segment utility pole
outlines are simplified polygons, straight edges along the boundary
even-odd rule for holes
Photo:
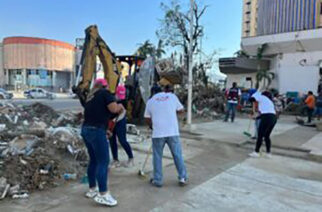
[[[191,126],[192,114],[192,89],[193,79],[192,75],[193,63],[193,26],[193,21],[194,13],[193,15],[194,4],[194,0],[190,0],[190,34],[189,53],[189,62],[188,81],[188,96],[187,119],[187,123],[189,127]]]

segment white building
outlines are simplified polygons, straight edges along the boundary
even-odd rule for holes
[[[322,28],[322,4],[321,0],[296,0],[292,1],[284,0],[244,0],[243,17],[243,25],[241,44],[241,50],[250,57],[232,58],[224,58],[220,59],[220,70],[227,75],[228,87],[234,81],[238,83],[243,87],[251,87],[255,84],[250,82],[256,81],[256,73],[258,69],[267,70],[275,74],[275,77],[270,87],[278,89],[280,93],[294,92],[306,93],[310,90],[316,93],[321,79],[322,71]],[[257,60],[259,58],[258,52],[262,48],[261,61]],[[229,64],[229,61],[236,61]]]
[[[302,93],[306,93],[310,90],[317,94],[317,91],[320,79],[322,64],[322,29],[313,29],[304,31],[292,32],[279,34],[245,38],[242,39],[242,44],[244,51],[251,55],[256,55],[257,51],[263,44],[268,44],[262,55],[270,61],[269,71],[275,73],[275,78],[272,84],[272,87],[277,88],[282,94],[291,91],[296,91]]]

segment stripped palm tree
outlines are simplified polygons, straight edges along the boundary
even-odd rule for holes
[[[260,85],[260,82],[264,81],[263,82],[263,87],[266,91],[269,88],[272,82],[275,77],[275,74],[272,72],[267,71],[269,70],[259,70],[258,72],[257,70],[256,79],[256,88],[258,89]]]
[[[265,51],[268,46],[266,43],[264,43],[257,49],[257,53],[256,57],[258,61],[257,71],[256,76],[256,89],[259,89],[260,83],[263,80],[265,80],[264,83],[264,88],[266,89],[265,83],[266,85],[266,79],[269,82],[267,87],[271,84],[272,78],[273,80],[275,76],[274,73],[272,73],[267,70],[265,70],[261,69],[261,65],[260,61],[262,60],[264,51]],[[272,74],[274,75],[272,77],[271,73]]]
[[[150,56],[154,56],[155,52],[155,48],[153,44],[148,40],[147,40],[143,43],[139,44],[139,48],[137,50],[135,54],[139,56],[147,57]]]
[[[158,41],[158,45],[155,51],[155,55],[159,60],[162,56],[162,55],[166,53],[164,49],[163,48],[163,41],[161,39]]]

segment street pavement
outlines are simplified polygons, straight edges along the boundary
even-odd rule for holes
[[[248,158],[247,154],[253,150],[254,144],[250,139],[243,135],[243,131],[248,130],[249,120],[238,118],[235,123],[224,123],[220,120],[206,123],[194,124],[191,129],[183,128],[182,141],[184,156],[189,176],[189,185],[185,187],[178,186],[175,168],[170,152],[166,147],[163,161],[164,185],[161,189],[153,187],[148,183],[149,178],[142,179],[136,174],[142,165],[151,144],[150,138],[139,143],[131,144],[134,150],[135,166],[130,168],[112,168],[109,182],[111,191],[120,203],[116,208],[106,208],[96,204],[91,200],[83,197],[88,185],[79,182],[63,185],[49,191],[34,192],[28,200],[14,200],[6,199],[0,203],[0,212],[13,211],[105,211],[223,211],[311,211],[315,212],[322,211],[322,167],[321,160],[309,156],[314,152],[318,158],[321,151],[322,134],[313,128],[306,128],[295,124],[292,117],[284,116],[278,123],[272,137],[273,147],[273,158],[267,159],[263,153],[261,158],[256,159]],[[145,171],[150,175],[152,170],[151,156]],[[121,161],[126,161],[126,155],[121,147],[119,151]],[[56,109],[67,108],[73,103],[67,102],[68,106],[56,106]]]
[[[49,106],[56,110],[80,110],[83,108],[82,107],[78,99],[66,98],[57,98],[52,100],[48,99],[26,99],[20,98],[22,99],[3,100],[1,100],[1,101],[13,103],[19,105],[30,105],[35,103],[38,102]]]

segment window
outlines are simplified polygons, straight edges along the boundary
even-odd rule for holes
[[[320,3],[320,13],[322,16],[322,3]]]
[[[251,2],[247,2],[246,5],[247,10],[250,11],[251,9]]]

